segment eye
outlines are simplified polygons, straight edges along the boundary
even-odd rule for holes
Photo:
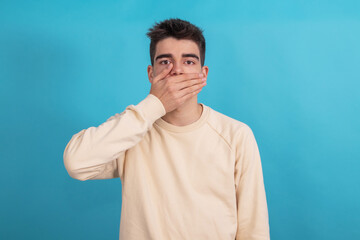
[[[190,60],[188,60],[184,62],[186,62],[186,63],[191,65],[195,64],[195,62]]]
[[[161,63],[159,64],[169,64],[171,62],[168,60],[163,60],[159,62]],[[166,63],[164,63],[164,62],[165,62]]]

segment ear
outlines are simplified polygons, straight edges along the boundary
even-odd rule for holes
[[[203,66],[201,70],[201,71],[203,74],[206,79],[208,74],[209,69],[208,66]]]
[[[152,65],[148,65],[147,69],[149,81],[152,85],[153,79],[153,66]]]

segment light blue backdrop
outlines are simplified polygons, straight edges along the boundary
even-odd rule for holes
[[[209,67],[208,84],[199,95],[199,100],[216,110],[246,123],[253,129],[261,153],[269,210],[271,236],[273,240],[319,240],[360,239],[360,179],[358,174],[360,166],[359,126],[360,50],[360,1],[290,1],[286,0],[260,1],[126,1],[0,1],[0,105],[1,109],[0,128],[1,186],[0,239],[118,239],[121,205],[121,181],[117,179],[80,182],[69,177],[64,167],[62,157],[64,149],[71,136],[85,128],[98,125],[130,104],[136,104],[148,94],[150,87],[146,71],[149,60],[149,42],[144,33],[156,22],[171,17],[184,18],[203,28],[207,43],[206,63]]]

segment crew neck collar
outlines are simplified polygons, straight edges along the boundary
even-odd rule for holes
[[[202,103],[198,103],[202,105],[202,112],[200,118],[194,122],[190,124],[183,126],[179,126],[171,124],[160,118],[155,121],[155,124],[160,127],[169,131],[176,132],[186,132],[194,130],[198,128],[202,125],[203,125],[207,118],[209,110],[207,106]]]

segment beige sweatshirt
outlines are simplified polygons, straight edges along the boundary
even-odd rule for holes
[[[164,106],[156,96],[150,94],[137,105],[130,105],[121,113],[116,114],[97,127],[92,127],[83,130],[73,136],[64,150],[64,164],[70,176],[78,180],[120,178],[122,186],[122,204],[119,240],[240,240],[270,240],[267,205],[260,157],[258,147],[252,131],[246,124],[224,115],[201,103],[203,110],[200,118],[195,122],[185,126],[172,125],[160,118],[166,114]]]

